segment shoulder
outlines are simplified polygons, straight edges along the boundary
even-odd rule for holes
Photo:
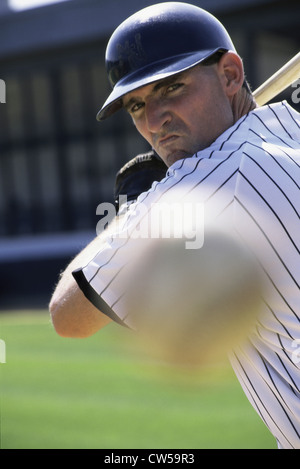
[[[284,141],[290,140],[295,142],[300,143],[300,114],[285,101],[268,105],[257,108],[250,113],[249,127],[252,132],[258,132],[270,139],[273,136],[280,138]]]

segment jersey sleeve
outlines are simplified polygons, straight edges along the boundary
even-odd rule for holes
[[[85,274],[84,269],[79,268],[73,272],[73,276],[82,292],[83,292],[86,298],[100,311],[117,323],[121,325],[126,326],[124,322],[113,310],[109,305],[98,293],[92,286],[88,280]]]
[[[131,215],[132,220],[120,221],[119,227],[114,222],[114,231],[107,234],[106,239],[102,241],[102,247],[92,260],[82,267],[74,271],[73,275],[79,287],[90,302],[103,313],[116,322],[127,327],[126,312],[123,302],[123,298],[126,291],[125,285],[126,281],[126,271],[136,251],[135,240],[130,235],[139,218],[134,211]],[[125,216],[129,215],[131,208],[129,208]]]

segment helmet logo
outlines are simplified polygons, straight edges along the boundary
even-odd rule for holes
[[[119,44],[117,45],[119,61],[121,67],[127,63],[132,72],[133,71],[142,66],[146,63],[146,59],[147,57],[142,45],[141,40],[141,34],[136,34],[134,38],[136,42],[130,43],[128,39],[124,44],[125,45]]]

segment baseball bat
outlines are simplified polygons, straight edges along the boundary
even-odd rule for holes
[[[284,90],[300,77],[300,52],[299,52],[268,79],[260,86],[253,92],[253,94],[258,105],[261,106],[268,102]]]

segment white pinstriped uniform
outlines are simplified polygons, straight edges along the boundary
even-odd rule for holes
[[[260,258],[268,283],[268,294],[265,299],[265,310],[248,342],[243,348],[232,352],[230,359],[237,376],[249,400],[276,439],[280,447],[288,449],[300,448],[300,261],[300,115],[286,103],[282,102],[258,108],[243,117],[233,126],[226,131],[208,148],[189,158],[178,161],[168,170],[166,178],[154,184],[148,192],[142,194],[137,201],[147,205],[163,200],[166,194],[170,195],[179,186],[205,203],[205,212],[215,217],[226,215],[232,219],[237,230],[250,244],[254,236],[259,246]],[[131,239],[116,238],[106,244],[91,262],[73,274],[85,294],[96,306],[115,320],[127,324],[122,299],[125,292],[119,291],[118,277],[136,243]],[[135,226],[138,217],[132,215],[129,219],[129,226]]]

